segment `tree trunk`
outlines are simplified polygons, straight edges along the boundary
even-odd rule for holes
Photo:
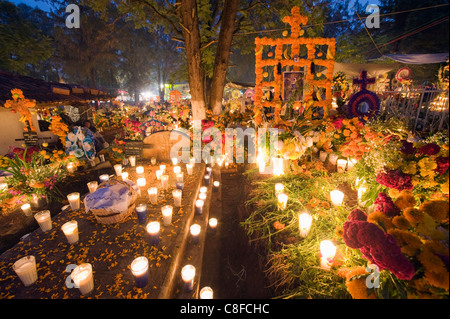
[[[197,11],[196,0],[181,0],[181,15],[180,20],[182,24],[183,36],[185,43],[185,50],[187,59],[192,110],[193,118],[195,120],[200,120],[206,118],[206,109],[204,95],[203,82],[202,78],[203,74],[201,66],[201,52],[200,48],[201,42],[199,30],[199,25]]]
[[[223,92],[225,84],[229,58],[232,41],[236,15],[238,7],[239,0],[225,0],[222,16],[222,22],[220,28],[219,40],[215,60],[210,97],[210,105],[214,114],[219,115],[222,109],[222,104]]]

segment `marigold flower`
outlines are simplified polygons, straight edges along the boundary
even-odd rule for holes
[[[398,216],[393,217],[392,222],[395,227],[400,229],[404,229],[405,230],[410,228],[411,226],[411,225],[407,219],[402,215]]]
[[[416,200],[414,196],[411,191],[407,190],[401,191],[399,195],[394,202],[396,206],[402,210],[403,210],[409,207],[414,207],[416,204]]]
[[[414,226],[421,222],[423,220],[424,216],[424,212],[416,208],[410,207],[403,211],[403,216]]]
[[[423,204],[418,208],[429,215],[435,220],[441,222],[448,220],[449,216],[449,202],[445,200],[431,200],[423,203]]]

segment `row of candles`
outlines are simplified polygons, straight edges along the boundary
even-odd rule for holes
[[[321,263],[321,268],[325,270],[330,270],[334,258],[336,253],[336,248],[332,242],[328,240],[325,240],[320,243]],[[304,238],[308,236],[312,225],[313,218],[308,212],[303,212],[298,215],[299,226],[299,230],[300,236]],[[288,195],[284,193],[284,185],[281,183],[275,183],[275,193],[277,197],[278,207],[279,209],[283,210],[287,208]],[[330,192],[330,198],[332,202],[336,206],[341,206],[343,203],[344,193],[338,190],[334,190]]]

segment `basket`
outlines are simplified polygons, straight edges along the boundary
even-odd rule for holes
[[[123,210],[119,211],[106,208],[97,209],[93,208],[87,210],[92,213],[100,224],[110,224],[119,223],[124,221],[134,212],[136,200],[138,196],[138,192],[134,189],[132,185],[127,182],[118,180],[113,178],[113,179],[107,181],[100,184],[96,192],[101,189],[114,185],[119,184],[123,185],[128,188],[129,192],[128,194],[129,200],[127,208]]]

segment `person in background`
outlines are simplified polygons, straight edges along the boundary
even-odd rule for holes
[[[107,148],[109,145],[105,140],[101,134],[101,133],[97,131],[97,130],[92,124],[90,121],[91,120],[85,120],[84,123],[84,127],[90,130],[93,134],[95,138],[95,144],[96,152],[98,152],[104,148]]]

